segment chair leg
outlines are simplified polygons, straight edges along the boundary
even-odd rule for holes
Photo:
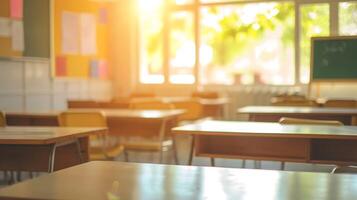
[[[172,149],[174,158],[174,164],[177,164],[175,165],[179,164],[179,162],[177,152],[177,147],[175,137],[174,135],[172,139],[173,141],[173,145]]]
[[[246,166],[246,160],[242,160],[242,168],[245,168]]]
[[[124,158],[125,162],[129,162],[129,158],[128,151],[124,149],[124,153],[123,151],[124,155]]]
[[[21,173],[21,171],[17,171],[16,173],[17,177],[16,175],[16,181],[19,182],[22,180]]]
[[[212,157],[210,158],[211,166],[215,166],[215,158]]]
[[[34,173],[31,171],[28,172],[30,178],[32,179],[34,177]]]
[[[261,167],[261,161],[254,161],[254,168],[256,169],[260,169]]]
[[[195,140],[195,136],[192,136],[191,144],[190,153],[189,151],[189,156],[188,165],[192,165],[194,150]]]
[[[281,162],[280,170],[285,170],[285,162]]]
[[[163,150],[161,147],[159,154],[159,163],[162,164],[163,162]]]

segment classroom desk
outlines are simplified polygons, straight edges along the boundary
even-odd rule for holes
[[[190,155],[189,164],[192,164],[193,149],[197,156],[216,158],[233,158],[255,160],[288,161],[292,162],[313,163],[341,165],[357,165],[357,126],[343,126],[339,127],[329,126],[305,125],[281,125],[278,123],[256,122],[248,122],[216,121],[208,120],[198,123],[177,127],[172,130],[175,135],[193,135],[193,140]]]
[[[200,98],[186,97],[140,97],[138,98],[134,98],[131,100],[138,101],[144,101],[157,100],[161,101],[165,103],[170,103],[174,105],[176,104],[174,103],[182,103],[186,102],[197,101],[202,107],[202,115],[203,117],[207,117],[222,118],[224,115],[224,106],[228,104],[229,103],[229,99],[224,97],[211,99]]]
[[[357,175],[339,175],[323,173],[297,172],[290,172],[267,170],[239,169],[211,167],[177,166],[153,164],[126,163],[106,161],[95,161],[58,171],[54,173],[0,189],[0,199],[84,199],[88,200],[107,199],[129,200],[134,199],[161,200],[171,199],[182,200],[222,199],[267,200],[329,200],[333,199],[344,200],[357,199]]]
[[[186,111],[182,110],[144,110],[122,109],[71,109],[68,111],[95,111],[102,112],[107,119],[108,127],[108,134],[112,135],[133,137],[134,136],[154,136],[165,135],[165,133],[170,133],[171,129],[176,126],[178,117]],[[33,112],[13,113],[6,113],[7,123],[10,126],[58,126],[58,122],[57,119],[60,112],[58,111],[52,111],[54,112],[40,113]]]
[[[89,135],[106,133],[106,128],[70,128],[48,127],[0,127],[0,170],[23,171],[46,171],[50,172],[67,167],[72,166],[79,163],[88,161],[88,139]]]
[[[285,117],[304,118],[310,119],[333,120],[337,120],[341,122],[345,125],[357,125],[356,117],[357,115],[357,108],[337,108],[305,107],[283,106],[246,106],[237,110],[237,114],[249,114],[249,121],[274,122],[278,122],[281,117]]]

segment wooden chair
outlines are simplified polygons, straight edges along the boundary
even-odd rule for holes
[[[68,108],[98,108],[100,107],[96,101],[88,100],[68,100],[68,102],[67,100]]]
[[[331,100],[327,100],[323,105],[325,107],[331,107],[348,108],[355,108],[357,104],[357,101],[355,100],[351,100],[335,99],[329,99]]]
[[[165,110],[174,109],[175,107],[174,105],[170,103],[166,103],[159,100],[153,99],[149,99],[151,100],[135,100],[131,101],[130,105],[129,106],[130,109],[134,109],[149,110]]]
[[[201,91],[200,91],[196,91],[192,93],[191,96],[194,97],[209,99],[214,99],[219,98],[219,96],[218,92]]]
[[[81,112],[68,111],[60,113],[59,118],[59,122],[60,126],[67,127],[107,127],[106,118],[99,112]],[[90,160],[94,160],[113,159],[118,156],[123,152],[123,146],[119,144],[118,138],[112,137],[108,139],[107,135],[103,136],[90,136]]]
[[[141,98],[145,97],[148,98],[148,97],[152,98],[156,96],[154,93],[144,92],[134,92],[130,94],[130,98]]]
[[[175,163],[178,163],[177,153],[175,145],[175,141],[173,139],[168,133],[172,127],[167,127],[167,121],[162,121],[158,130],[158,134],[153,137],[140,137],[132,139],[130,138],[122,138],[122,143],[125,149],[124,154],[125,152],[125,158],[127,162],[129,159],[128,151],[140,151],[159,152],[159,162],[162,163],[163,156],[163,152],[167,151],[172,149]],[[157,99],[146,99],[144,100],[132,100],[130,104],[129,108],[133,109],[144,110],[169,110],[175,108],[173,104],[163,102]]]
[[[287,99],[277,98],[273,98],[271,101],[271,105],[274,106],[314,106],[314,107],[319,105],[313,100],[303,99]]]
[[[321,125],[338,126],[342,126],[344,125],[342,122],[333,120],[322,120],[304,119],[297,118],[281,117],[279,121],[280,124],[287,125],[291,124],[291,125],[295,124],[299,124],[316,125]],[[285,168],[285,162],[282,162],[281,165],[281,170],[284,170]]]
[[[173,102],[175,109],[182,109],[186,112],[179,117],[179,122],[186,121],[193,121],[198,120],[203,118],[203,106],[195,99],[191,99],[186,101],[181,101]]]
[[[2,127],[6,126],[6,118],[4,113],[0,111],[0,127]]]

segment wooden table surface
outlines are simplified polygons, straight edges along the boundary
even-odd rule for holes
[[[357,139],[357,126],[334,126],[312,125],[282,125],[278,123],[260,122],[249,122],[227,121],[223,121],[208,120],[193,124],[186,125],[172,129],[174,134],[199,135],[215,135],[248,136],[254,136],[258,137],[262,136],[267,137],[277,137],[306,138],[320,138],[353,139]]]
[[[0,144],[49,144],[62,141],[83,137],[90,135],[101,134],[107,129],[105,128],[73,128],[51,127],[17,127],[9,126],[7,127],[0,127]]]
[[[353,115],[357,115],[357,109],[355,108],[336,108],[328,107],[330,108],[324,107],[308,107],[288,106],[245,106],[247,107],[239,108],[236,113],[243,114],[272,114],[281,113],[290,114],[288,113],[295,114],[297,113],[302,114],[322,114],[341,115],[347,115],[345,114]]]
[[[44,176],[7,187],[0,190],[0,199],[87,199],[114,199],[127,200],[136,199],[155,200],[174,199],[178,200],[209,199],[216,200],[220,199],[269,200],[348,200],[357,199],[357,175],[334,175],[323,173],[295,172],[287,172],[264,170],[240,169],[182,166],[173,166],[167,165],[126,163],[106,161],[95,161],[66,169]]]

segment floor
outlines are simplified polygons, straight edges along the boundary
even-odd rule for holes
[[[297,171],[318,172],[322,172],[329,173],[333,168],[333,166],[325,165],[317,165],[298,163],[286,163],[285,168],[286,171]],[[176,138],[178,153],[179,165],[187,165],[191,140],[190,136],[180,136]],[[146,163],[159,163],[159,157],[158,153],[136,152],[129,152],[129,162]],[[215,162],[216,167],[242,168],[242,160],[228,159],[216,159]],[[280,170],[280,162],[262,161],[260,169],[275,170]],[[210,166],[210,159],[198,157],[194,157],[193,164],[195,166]],[[172,155],[172,151],[164,152],[163,164],[174,164],[173,156]],[[254,161],[248,160],[245,167],[246,168],[255,169]],[[4,176],[2,172],[0,175],[0,186],[5,186],[9,183],[4,180]],[[29,179],[29,174],[25,172],[21,172],[21,181]],[[117,161],[124,161],[124,156],[122,155],[115,159]],[[40,176],[48,173],[38,173],[34,176]]]

